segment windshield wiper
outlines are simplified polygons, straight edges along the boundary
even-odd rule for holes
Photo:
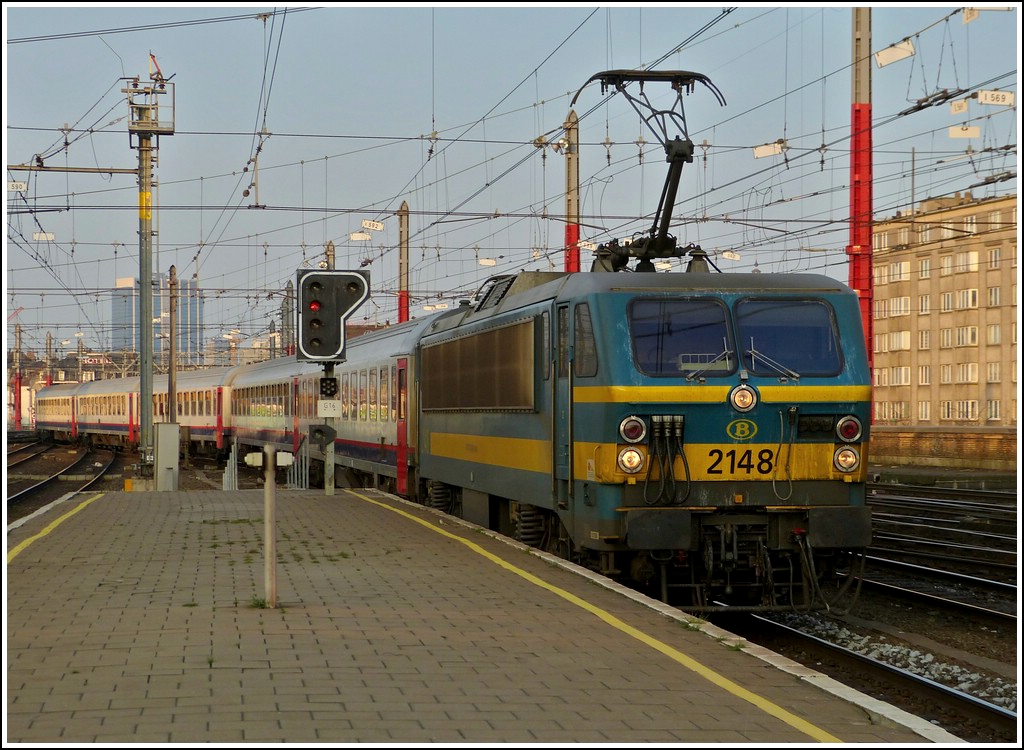
[[[709,361],[705,363],[703,367],[686,375],[686,380],[691,381],[699,377],[710,369],[715,364],[724,358],[728,359],[732,354],[732,351],[727,348]]]
[[[756,358],[759,359],[783,376],[791,378],[798,381],[800,377],[798,373],[788,368],[756,350],[752,347],[744,354],[751,357],[751,369],[756,369]]]

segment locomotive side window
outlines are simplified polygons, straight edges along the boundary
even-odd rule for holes
[[[489,410],[531,410],[535,408],[535,361],[537,354],[535,317],[502,326],[474,332],[465,336],[425,346],[422,353],[421,405],[424,411],[448,409]]]
[[[561,378],[568,377],[568,354],[569,338],[568,311],[567,307],[563,306],[558,309],[558,361],[559,369],[558,376]]]
[[[769,299],[744,299],[736,304],[736,320],[743,365],[754,374],[773,377],[834,376],[842,370],[841,355],[833,310],[822,300]]]
[[[628,322],[636,365],[645,374],[656,376],[675,376],[694,374],[711,377],[727,375],[734,370],[736,362],[728,322],[727,310],[721,302],[711,299],[672,299],[638,299],[631,304],[628,311]]]
[[[575,342],[574,375],[580,377],[591,377],[597,375],[598,365],[596,346],[589,307],[585,302],[575,306]]]

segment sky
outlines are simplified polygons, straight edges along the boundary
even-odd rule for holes
[[[664,146],[627,100],[591,78],[607,70],[687,70],[708,77],[726,102],[700,84],[682,97],[684,120],[669,120],[667,138],[685,134],[695,145],[694,161],[684,165],[669,230],[680,244],[700,244],[723,271],[812,272],[848,281],[853,8],[844,6],[652,4],[373,5],[279,6],[152,4],[144,6],[4,3],[4,156],[8,169],[4,294],[8,352],[20,324],[23,350],[42,356],[49,333],[56,348],[105,351],[111,341],[111,299],[116,279],[139,276],[138,182],[138,139],[129,137],[128,84],[163,76],[170,94],[160,96],[161,122],[174,128],[155,143],[153,270],[195,280],[204,293],[206,338],[237,337],[245,347],[279,325],[282,292],[300,268],[318,267],[333,242],[336,268],[368,270],[372,295],[349,322],[397,323],[400,244],[398,210],[408,204],[411,317],[469,298],[491,275],[565,269],[566,155],[556,147],[571,109],[579,118],[580,239],[594,245],[650,230],[668,172]],[[1016,95],[1020,40],[1019,6],[991,4],[967,16],[957,5],[871,5],[871,52],[910,43],[915,54],[883,66],[872,61],[873,214],[887,219],[925,199],[969,192],[978,199],[1017,193],[1018,107],[981,103],[977,91]],[[665,82],[650,81],[642,91],[658,109],[672,109],[676,96]],[[584,244],[580,266],[589,271],[593,245]],[[41,161],[51,172],[11,168]],[[682,272],[678,259],[663,272]]]

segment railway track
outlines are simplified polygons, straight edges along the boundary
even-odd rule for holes
[[[720,621],[720,625],[751,642],[765,647],[835,678],[840,682],[871,696],[933,722],[965,741],[993,743],[1014,742],[1017,738],[1017,716],[1016,712],[879,659],[875,659],[786,624],[754,614],[736,614]]]
[[[82,451],[67,454],[74,459],[70,461],[59,461],[57,466],[46,466],[42,474],[26,474],[16,478],[8,474],[6,502],[9,522],[23,518],[68,493],[84,491],[102,479],[113,463],[116,455],[113,451]],[[42,453],[31,458],[41,458]]]

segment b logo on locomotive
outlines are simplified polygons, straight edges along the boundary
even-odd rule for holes
[[[735,440],[740,441],[744,441],[751,440],[757,433],[758,429],[757,425],[753,421],[746,419],[737,419],[728,424],[726,430],[728,435]]]

